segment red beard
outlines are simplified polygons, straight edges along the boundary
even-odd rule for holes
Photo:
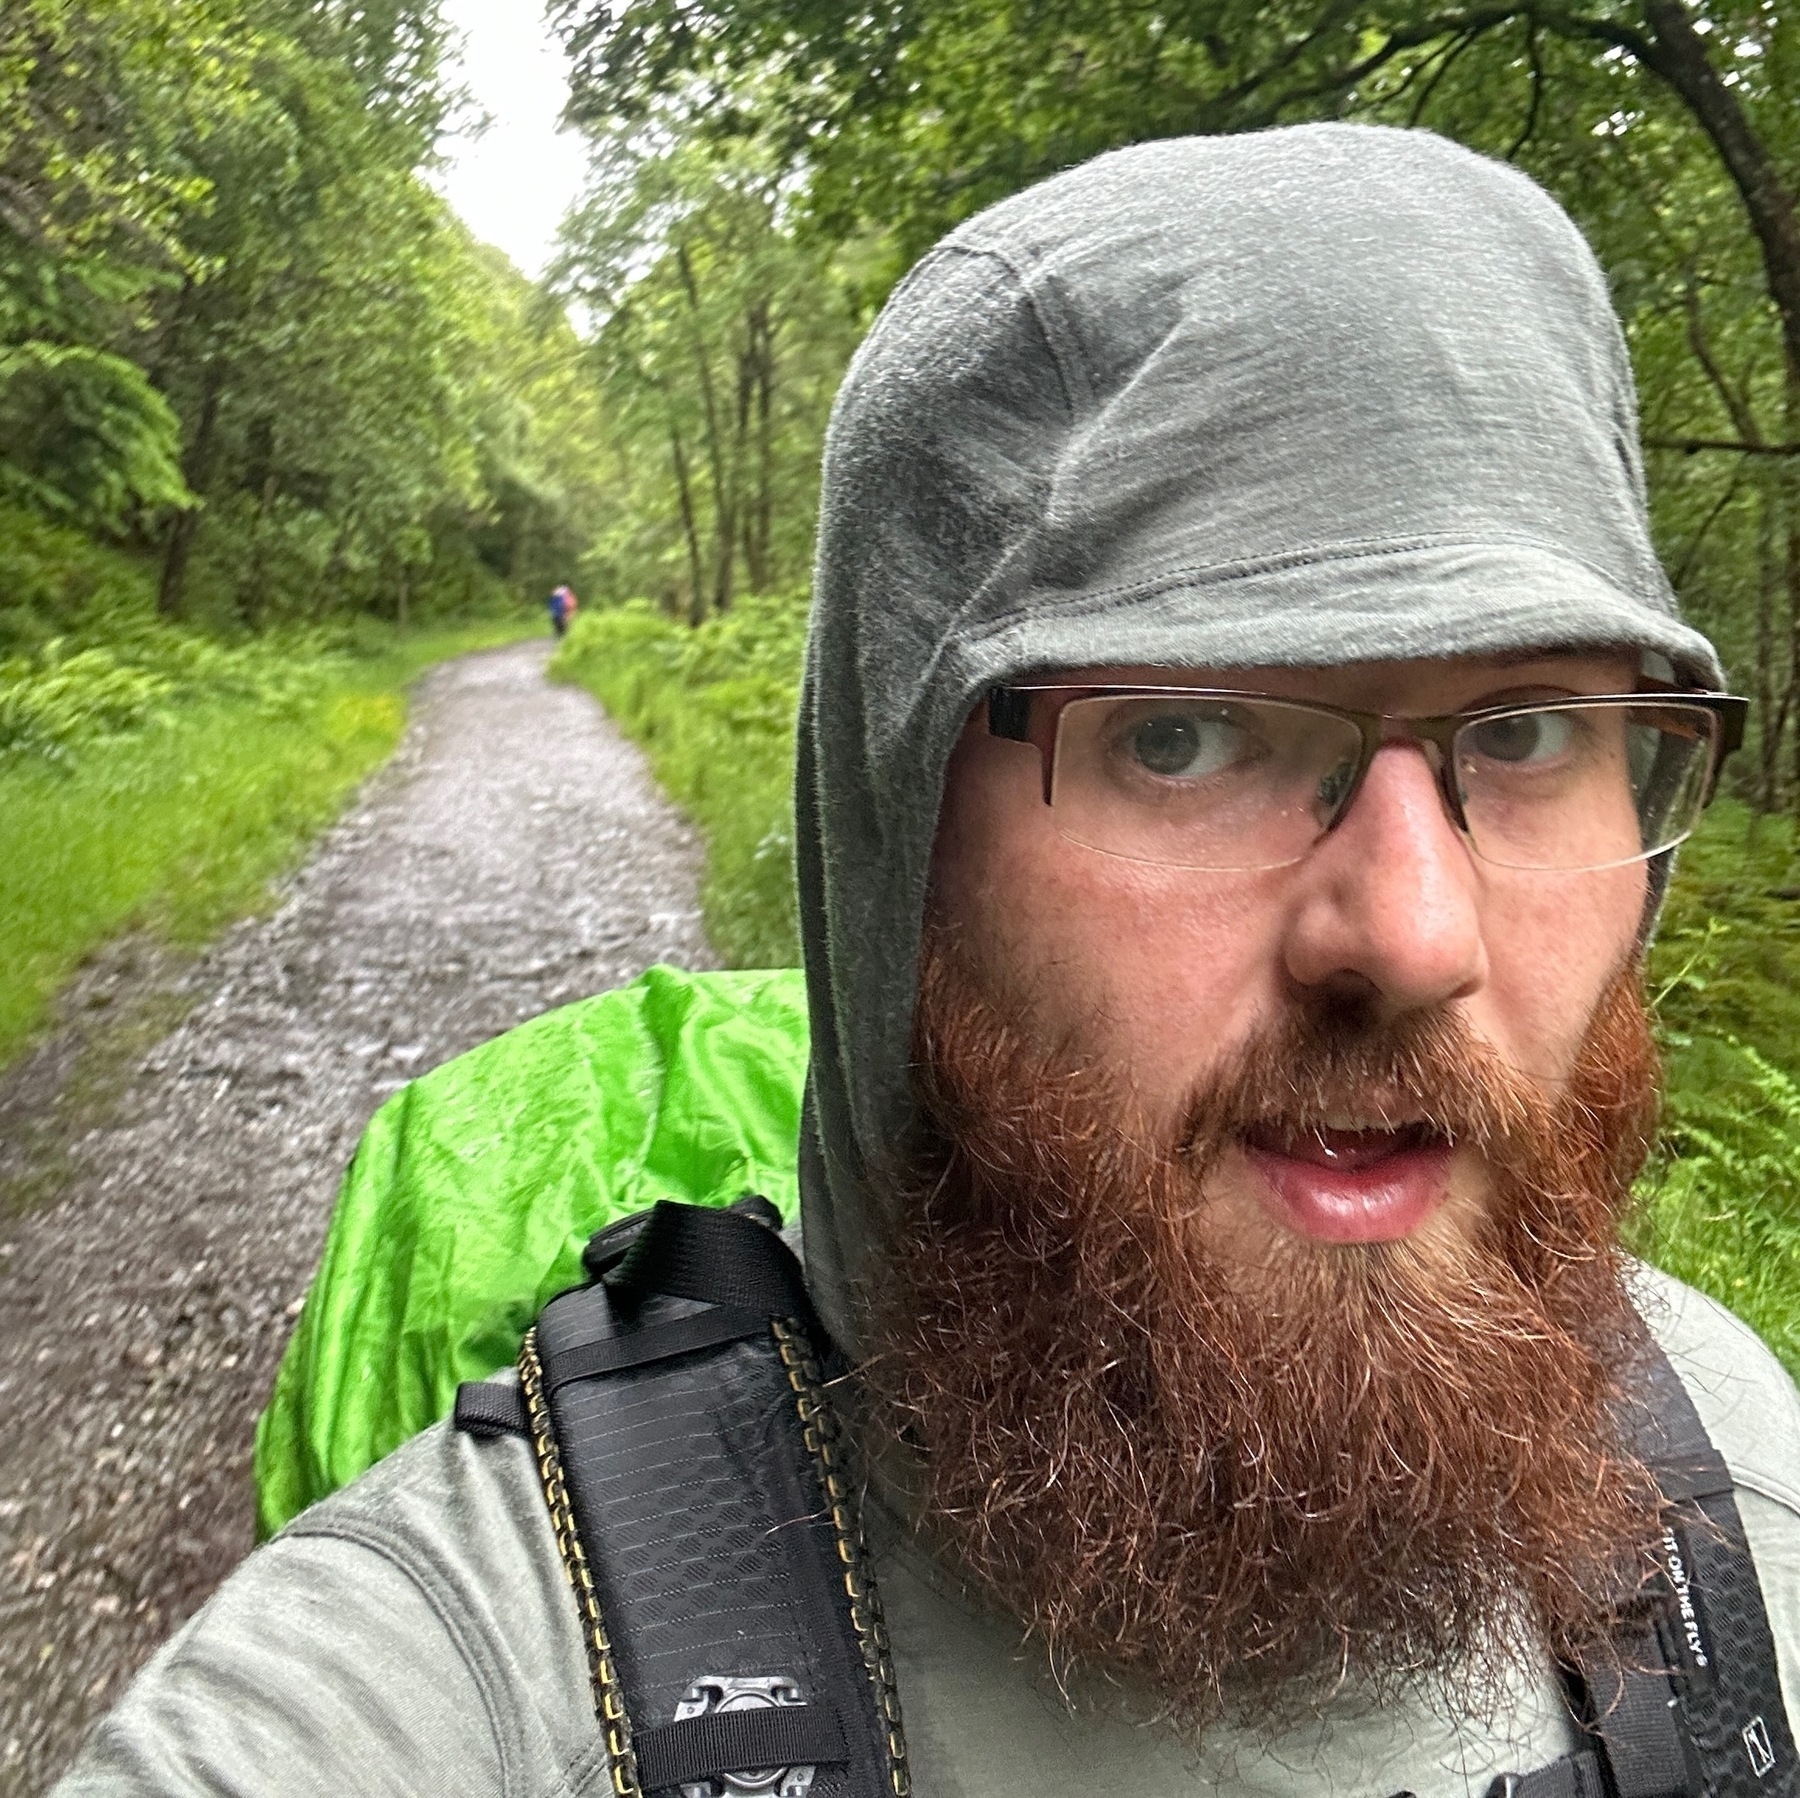
[[[1376,1693],[1428,1681],[1464,1705],[1484,1706],[1520,1661],[1592,1648],[1648,1569],[1657,1513],[1653,1481],[1622,1441],[1612,1413],[1643,1335],[1623,1284],[1617,1229],[1655,1117],[1656,1061],[1633,969],[1616,979],[1595,1016],[1566,1095],[1549,1103],[1444,1014],[1378,1027],[1340,1009],[1299,1012],[1246,1049],[1160,1144],[1095,1070],[1030,1047],[940,947],[927,946],[916,1029],[923,1142],[898,1179],[888,1215],[905,1218],[868,1305],[873,1351],[863,1374],[876,1431],[914,1450],[919,1528],[976,1585],[1040,1636],[1060,1671],[1082,1667],[1127,1681],[1159,1711],[1196,1730],[1226,1710],[1270,1722],[1350,1681]],[[1250,1278],[1209,1255],[1202,1183],[1217,1154],[1251,1128],[1302,1131],[1385,1092],[1403,1096],[1451,1140],[1479,1147],[1493,1173],[1493,1201],[1467,1241],[1292,1248]]]

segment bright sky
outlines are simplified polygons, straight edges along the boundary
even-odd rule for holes
[[[462,67],[450,77],[471,92],[478,109],[492,116],[488,130],[478,137],[455,137],[443,145],[448,161],[437,184],[477,237],[501,247],[524,273],[535,278],[544,272],[563,213],[579,193],[586,160],[578,135],[556,132],[556,122],[567,97],[566,60],[541,18],[541,0],[445,0],[444,16],[464,38]]]

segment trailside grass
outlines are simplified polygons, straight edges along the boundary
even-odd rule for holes
[[[1787,820],[1754,817],[1727,798],[1716,804],[1682,855],[1650,961],[1649,985],[1668,1071],[1663,1132],[1626,1231],[1633,1250],[1721,1301],[1755,1327],[1795,1375],[1800,1377],[1800,1030],[1800,864]],[[646,752],[665,790],[698,824],[709,842],[703,901],[712,943],[735,966],[793,965],[798,958],[793,895],[791,804],[793,729],[805,606],[798,594],[742,601],[733,611],[692,630],[642,604],[582,615],[552,665],[552,673],[591,689]]]
[[[729,966],[745,968],[795,966],[799,958],[793,876],[792,793],[796,692],[806,613],[806,595],[751,596],[694,630],[674,622],[644,602],[580,614],[550,666],[550,674],[594,692],[623,730],[645,750],[660,786],[700,827],[709,847],[701,897],[708,938]]]
[[[45,1016],[51,999],[89,951],[126,928],[144,928],[175,944],[197,945],[230,920],[263,906],[273,877],[292,867],[311,838],[333,819],[361,781],[393,752],[406,720],[408,685],[426,666],[448,657],[517,638],[536,623],[515,616],[397,635],[391,628],[360,626],[360,654],[326,659],[321,678],[304,700],[276,711],[245,697],[182,706],[165,726],[84,744],[66,767],[31,756],[0,757],[0,1065],[21,1048]]]

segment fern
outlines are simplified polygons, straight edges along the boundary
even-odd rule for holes
[[[1800,1077],[1800,937],[1791,831],[1783,819],[1754,820],[1741,806],[1722,801],[1684,852],[1652,959],[1650,982],[1667,1069],[1663,1128],[1657,1152],[1642,1182],[1629,1238],[1639,1254],[1717,1298],[1753,1325],[1794,1373],[1800,1376]]]

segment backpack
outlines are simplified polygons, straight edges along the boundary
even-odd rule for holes
[[[666,1199],[723,1207],[748,1190],[766,1194],[789,1223],[798,1215],[796,1156],[809,1038],[803,981],[798,971],[697,973],[658,966],[628,986],[544,1014],[409,1083],[386,1101],[366,1128],[341,1186],[319,1263],[255,1434],[258,1539],[356,1477],[405,1441],[450,1414],[460,1381],[482,1379],[517,1360],[522,1339],[547,1301],[583,1278],[582,1250],[596,1230]]]

